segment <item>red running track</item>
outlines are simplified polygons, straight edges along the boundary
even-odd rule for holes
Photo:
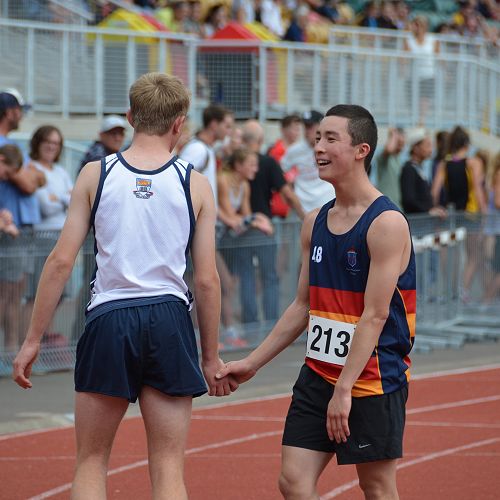
[[[416,377],[411,381],[405,440],[405,457],[399,461],[398,486],[401,498],[405,500],[434,500],[446,498],[455,500],[500,499],[500,365],[480,369]],[[186,479],[190,500],[268,500],[281,498],[277,486],[280,463],[280,441],[284,418],[289,402],[289,395],[278,395],[251,401],[221,404],[194,410],[186,460]],[[0,436],[0,500],[50,499],[68,498],[74,463],[74,435],[72,427]],[[150,497],[144,429],[140,418],[130,418],[121,423],[111,457],[108,487],[109,498],[124,499],[145,499]],[[333,460],[324,473],[319,486],[321,498],[359,499],[363,498],[357,485],[355,466],[338,467]]]

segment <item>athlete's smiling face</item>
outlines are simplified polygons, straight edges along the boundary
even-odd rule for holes
[[[320,178],[331,182],[340,178],[352,169],[356,159],[359,146],[353,146],[351,137],[348,132],[348,119],[343,117],[335,116],[327,116],[322,120],[316,133],[315,152],[315,156]]]

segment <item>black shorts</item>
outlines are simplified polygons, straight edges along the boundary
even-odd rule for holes
[[[84,333],[78,343],[75,371],[75,390],[79,392],[91,392],[125,398],[132,402],[136,401],[142,386],[147,385],[171,396],[200,396],[207,391],[205,382],[199,366],[195,334],[187,306],[180,300],[113,309],[98,316],[87,324]]]
[[[408,386],[389,394],[356,398],[352,398],[352,406],[349,418],[350,435],[345,443],[337,443],[329,439],[326,426],[327,407],[334,391],[334,387],[304,364],[294,386],[292,400],[286,420],[282,443],[284,445],[337,454],[338,465],[361,463],[382,460],[401,458],[403,434],[405,423],[405,409],[408,392]]]

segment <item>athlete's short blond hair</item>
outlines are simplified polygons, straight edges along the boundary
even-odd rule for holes
[[[177,77],[161,73],[148,73],[141,76],[131,87],[129,93],[131,119],[135,131],[151,135],[163,135],[170,130],[174,122],[178,117],[187,115],[190,103],[190,95],[182,81]]]

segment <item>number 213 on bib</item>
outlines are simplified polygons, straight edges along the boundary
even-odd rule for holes
[[[307,339],[307,348],[306,353],[308,357],[329,363],[344,366],[346,361],[356,327],[356,324],[342,322],[310,314]]]

